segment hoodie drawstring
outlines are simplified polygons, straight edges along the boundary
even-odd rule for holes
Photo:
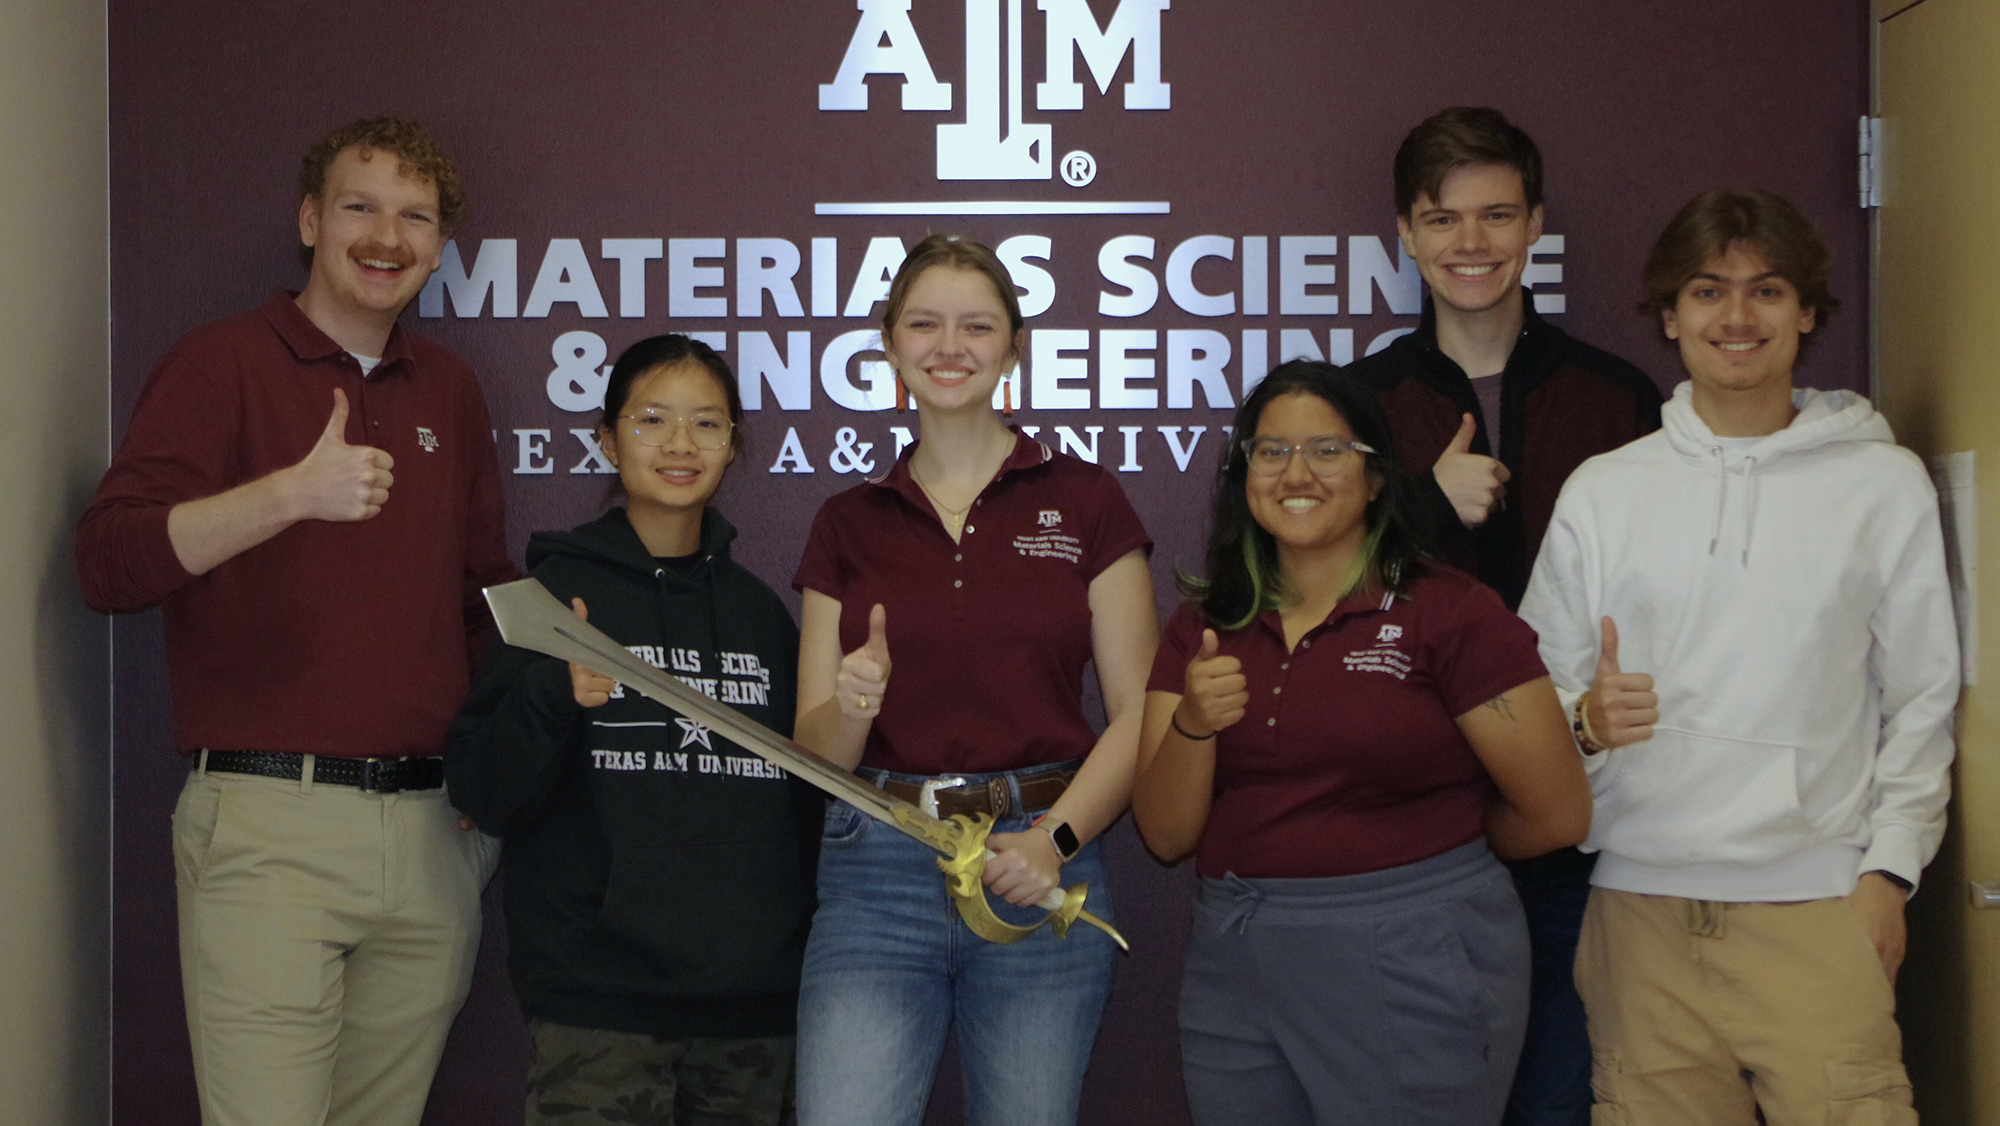
[[[1744,461],[1743,474],[1745,486],[1745,494],[1743,506],[1741,565],[1747,569],[1757,496],[1757,483],[1753,475],[1757,458],[1753,455],[1747,455]]]
[[[1727,495],[1727,473],[1723,463],[1724,453],[1720,447],[1712,447],[1711,451],[1716,457],[1718,487],[1713,510],[1711,537],[1708,552],[1711,556],[1715,554],[1719,541]]]
[[[1740,565],[1747,568],[1757,495],[1757,483],[1753,475],[1758,459],[1753,455],[1746,455],[1743,461],[1744,499],[1742,504]],[[1725,454],[1721,447],[1712,447],[1717,463],[1717,487],[1708,553],[1712,556],[1716,553],[1719,544],[1727,501],[1727,486],[1728,474],[1724,462]]]

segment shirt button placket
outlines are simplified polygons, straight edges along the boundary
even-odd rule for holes
[[[965,620],[967,607],[967,597],[965,589],[966,568],[965,563],[965,545],[962,537],[952,556],[952,603],[954,620]],[[969,534],[971,530],[968,526],[963,534]]]

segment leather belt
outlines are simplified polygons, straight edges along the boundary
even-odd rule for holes
[[[1013,792],[1007,776],[998,775],[981,782],[950,776],[928,779],[918,783],[884,776],[878,784],[889,794],[917,805],[926,812],[939,818],[986,813],[998,820],[1015,811],[1012,804]],[[1043,772],[1014,779],[1025,810],[1049,809],[1059,799],[1075,776],[1074,769]]]
[[[364,791],[383,793],[438,789],[444,784],[444,760],[440,757],[383,758],[358,759],[316,755],[313,782],[354,787]],[[303,775],[304,754],[267,751],[207,751],[206,770],[298,781]],[[198,767],[202,757],[198,754],[195,761]]]

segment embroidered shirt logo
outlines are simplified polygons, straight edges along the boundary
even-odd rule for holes
[[[426,452],[436,452],[439,447],[439,440],[434,431],[429,428],[420,426],[416,428],[419,446]]]
[[[1352,651],[1342,659],[1347,671],[1384,673],[1401,680],[1405,680],[1414,666],[1409,655],[1398,650],[1379,646],[1373,648]]]
[[[1398,640],[1402,636],[1403,630],[1401,626],[1393,625],[1382,625],[1379,630],[1377,638],[1378,643],[1390,643]]]
[[[1012,542],[1019,556],[1026,558],[1058,560],[1070,564],[1080,564],[1082,556],[1082,543],[1077,537],[1058,531],[1047,530],[1029,534],[1017,535]],[[1050,513],[1044,512],[1045,519]]]
[[[1062,517],[1059,510],[1041,510],[1038,517],[1038,526],[1045,528],[1055,527],[1061,523]]]

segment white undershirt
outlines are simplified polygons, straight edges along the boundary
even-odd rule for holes
[[[357,361],[365,377],[370,374],[381,361],[381,357],[372,357],[350,352],[349,354]]]

